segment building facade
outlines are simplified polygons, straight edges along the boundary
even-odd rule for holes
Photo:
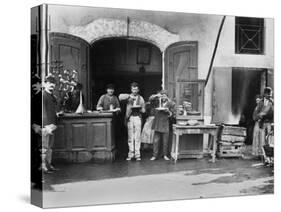
[[[273,86],[274,58],[274,21],[270,18],[251,18],[226,16],[222,25],[223,15],[214,15],[134,10],[54,5],[44,5],[39,9],[32,10],[33,23],[31,30],[35,43],[42,44],[40,62],[35,61],[34,69],[39,70],[43,77],[53,68],[61,65],[66,69],[75,69],[78,73],[79,80],[83,85],[83,92],[86,97],[86,108],[94,109],[98,96],[104,91],[104,87],[107,82],[115,82],[119,93],[126,92],[129,84],[132,80],[140,82],[145,98],[160,88],[167,89],[171,97],[175,99],[175,84],[178,79],[193,80],[208,80],[205,87],[204,106],[204,123],[217,123],[238,124],[242,117],[249,120],[255,103],[255,95],[261,93],[265,86]],[[205,148],[207,145],[207,136],[204,140]],[[219,30],[222,24],[220,36],[218,38]],[[214,50],[218,39],[216,53]],[[213,64],[210,69],[211,60]],[[39,24],[44,23],[43,27]]]

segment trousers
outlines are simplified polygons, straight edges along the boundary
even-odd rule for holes
[[[163,152],[164,156],[167,156],[168,154],[168,147],[169,133],[164,133],[156,131],[155,131],[154,135],[153,150],[153,156],[156,157],[158,156],[159,152],[159,144],[162,136],[163,146]]]
[[[127,124],[128,130],[128,145],[129,149],[128,156],[130,158],[134,158],[132,157],[138,158],[140,157],[140,153],[141,139],[140,140],[141,134],[141,118],[138,116],[131,116]]]
[[[264,145],[268,145],[269,140],[268,142],[266,139],[267,134],[270,132],[271,128],[271,123],[266,122],[262,124],[261,128],[260,129],[260,125],[257,121],[255,124],[253,135],[252,152],[252,154],[258,156],[263,154],[262,149],[262,148]]]
[[[52,135],[45,135],[47,136],[42,136],[42,148],[41,152],[42,164],[42,168],[47,168],[50,164],[51,166],[52,160],[52,149],[54,142],[54,136]]]

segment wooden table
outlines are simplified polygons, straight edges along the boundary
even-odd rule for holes
[[[186,134],[208,134],[212,136],[213,138],[213,143],[212,147],[213,147],[211,155],[212,156],[212,160],[210,160],[214,163],[215,161],[217,145],[217,140],[218,126],[212,125],[205,125],[189,126],[183,125],[173,124],[173,131],[174,137],[173,135],[172,150],[171,155],[174,160],[175,164],[177,162],[179,154],[179,144],[180,136]],[[209,153],[210,151],[210,145],[209,148]],[[187,142],[188,142],[188,140],[184,141]]]

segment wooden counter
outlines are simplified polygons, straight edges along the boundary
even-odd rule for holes
[[[113,160],[115,156],[114,123],[114,116],[112,113],[108,113],[92,112],[94,113],[76,114],[65,114],[58,118],[57,129],[54,135],[54,141],[53,156],[54,160],[61,160],[69,162],[87,162],[93,160]]]

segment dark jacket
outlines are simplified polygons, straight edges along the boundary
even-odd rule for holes
[[[155,118],[154,119],[152,125],[152,129],[156,131],[156,132],[167,133],[169,132],[169,123],[170,119],[172,116],[174,112],[174,106],[175,106],[174,102],[170,101],[169,101],[167,105],[167,107],[169,111],[160,111],[156,110]]]
[[[56,124],[56,119],[57,105],[57,101],[54,95],[47,93],[49,92],[44,91],[43,94],[43,127],[50,124]]]
[[[274,113],[273,108],[274,110],[273,105],[273,101],[272,99],[268,99],[268,103],[266,105],[264,104],[265,98],[262,98],[264,99],[259,102],[259,104],[260,110],[257,115],[259,119],[260,119],[266,122],[273,122],[273,111]]]

